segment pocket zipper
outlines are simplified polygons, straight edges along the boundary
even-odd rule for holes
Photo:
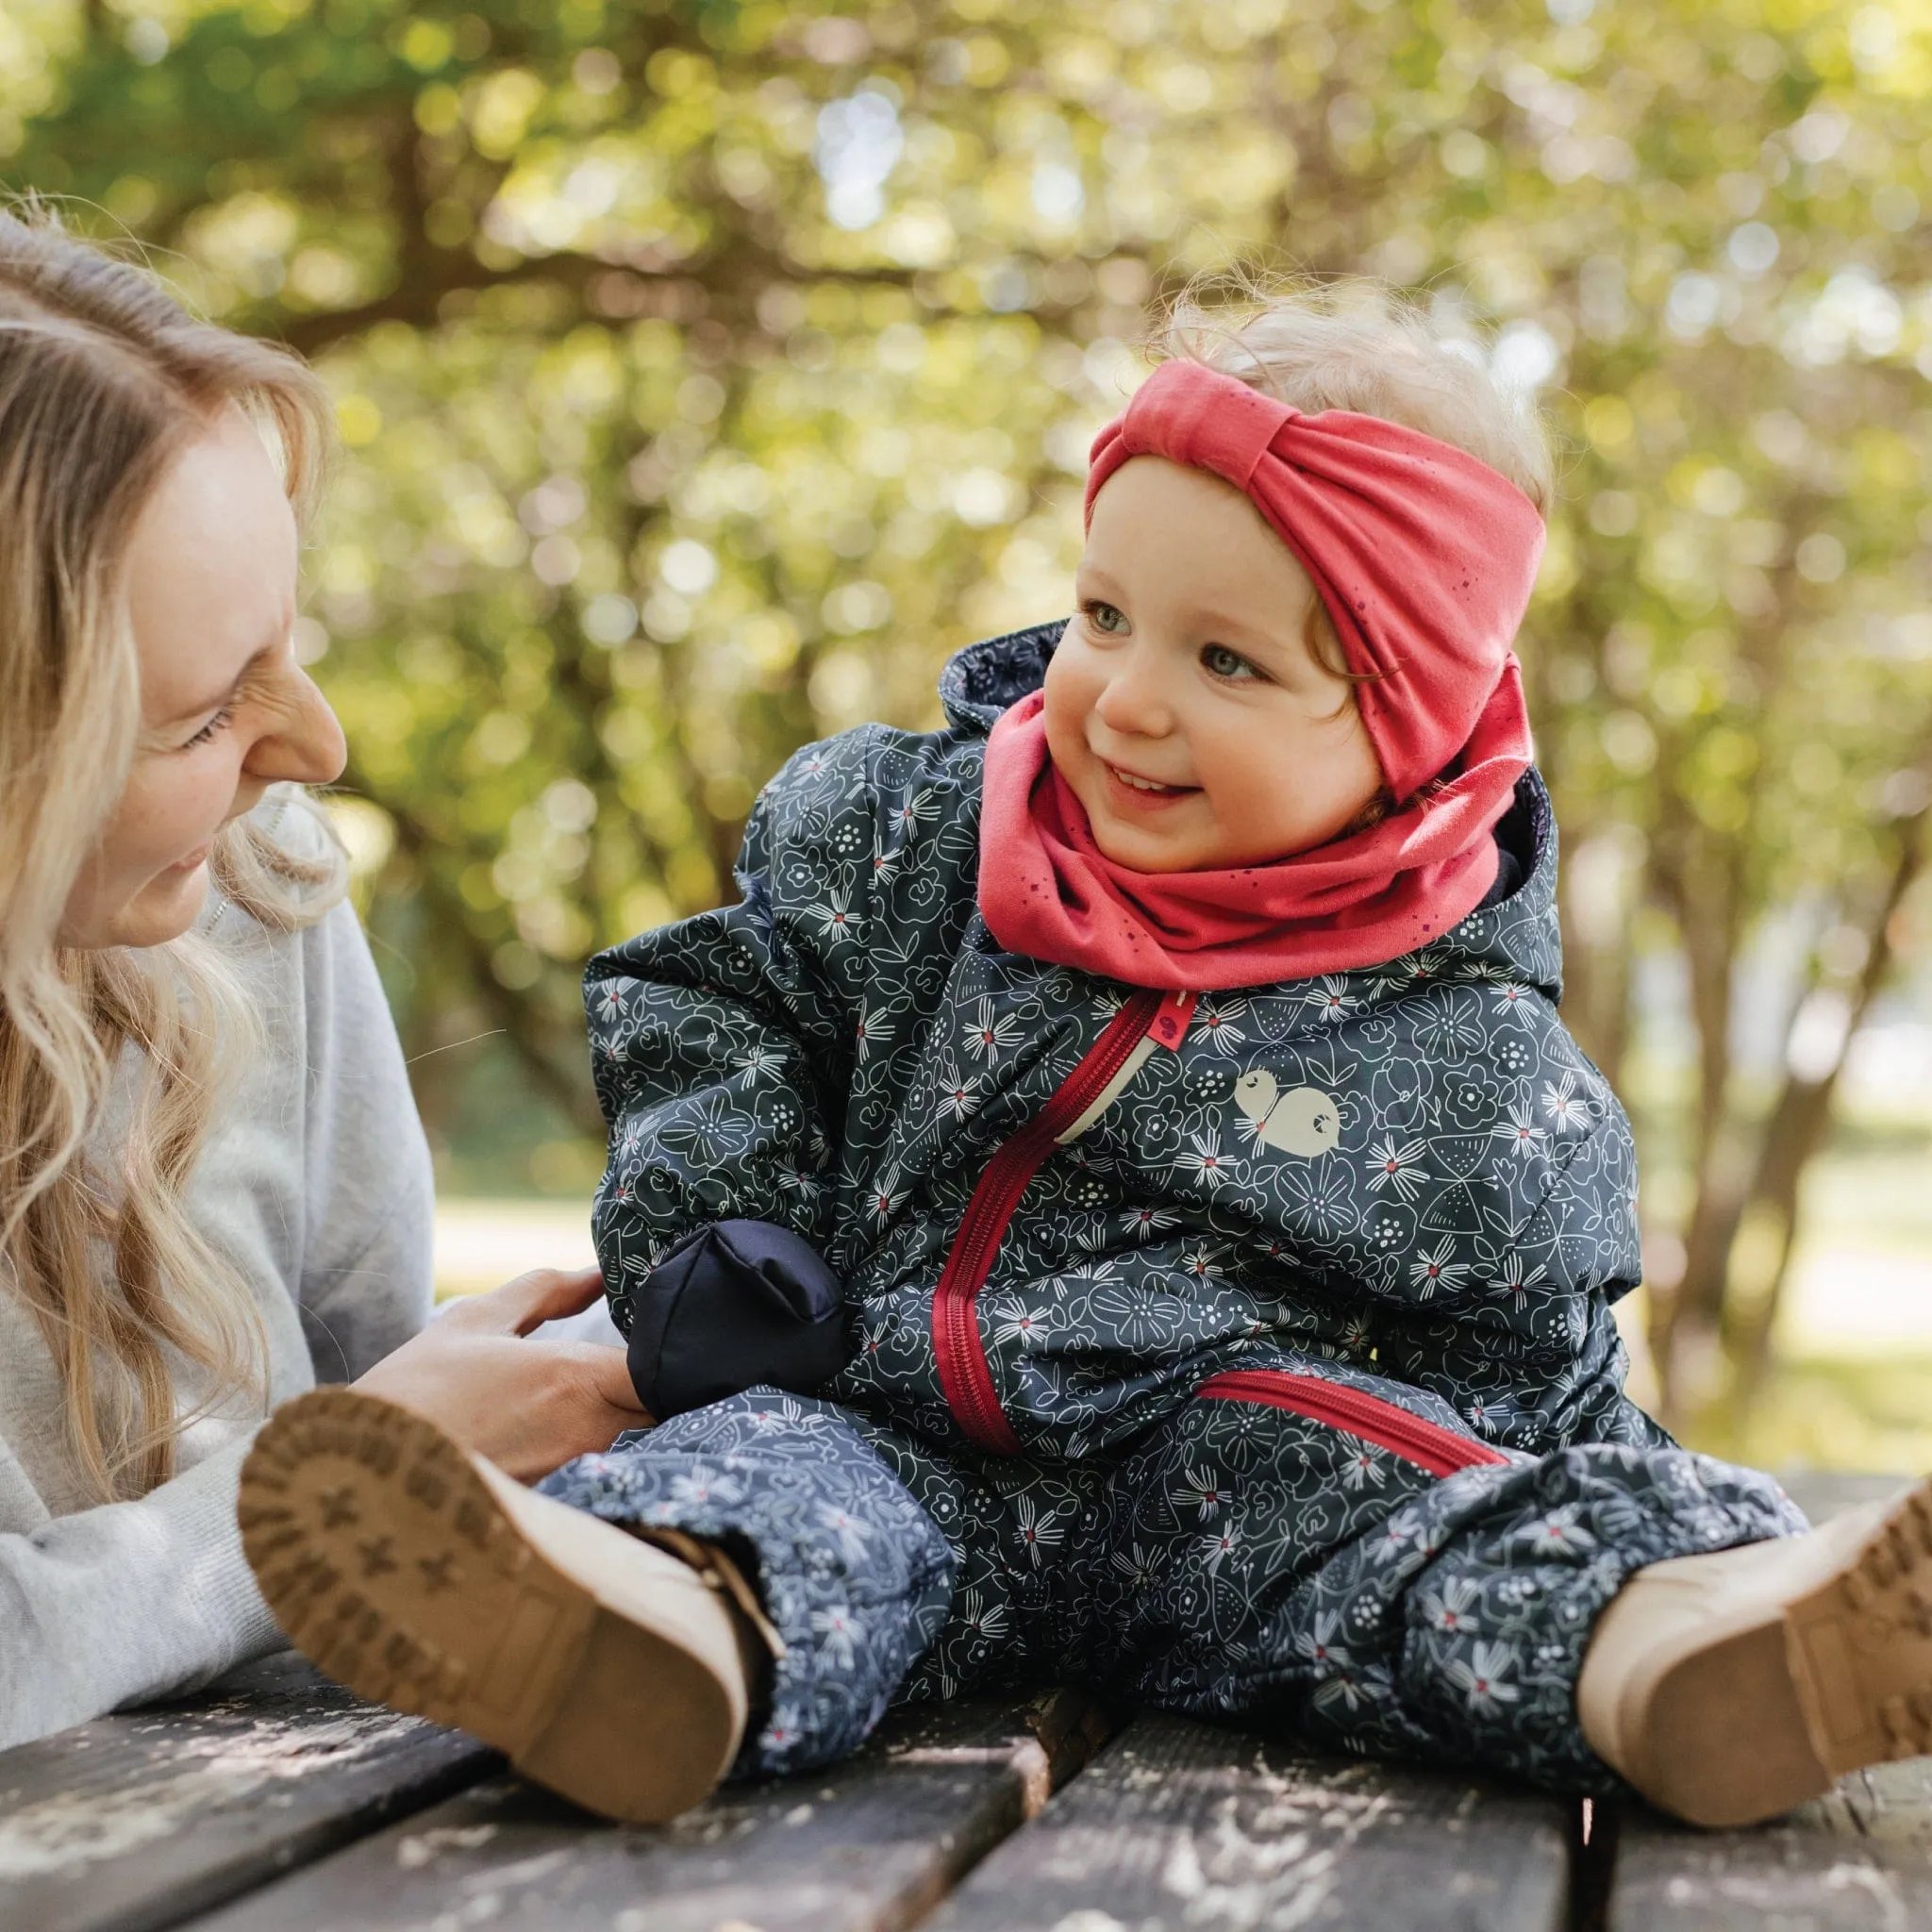
[[[1196,1391],[1197,1397],[1260,1404],[1297,1413],[1391,1451],[1441,1478],[1471,1466],[1506,1464],[1510,1458],[1493,1446],[1416,1416],[1391,1402],[1314,1376],[1275,1370],[1234,1370],[1212,1376]]]

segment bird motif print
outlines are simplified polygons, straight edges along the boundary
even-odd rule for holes
[[[1340,1141],[1340,1117],[1336,1100],[1315,1088],[1300,1087],[1282,1091],[1274,1074],[1259,1067],[1245,1074],[1235,1086],[1234,1100],[1257,1139],[1266,1145],[1291,1156],[1313,1159],[1333,1151]]]

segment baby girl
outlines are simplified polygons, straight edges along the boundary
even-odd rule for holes
[[[242,1505],[251,1561],[291,1639],[356,1690],[490,1739],[533,1776],[606,1813],[650,1820],[694,1803],[722,1776],[801,1771],[852,1752],[891,1703],[1088,1679],[1168,1709],[1288,1729],[1342,1750],[1507,1771],[1563,1791],[1639,1790],[1692,1822],[1766,1817],[1932,1735],[1932,1489],[1812,1534],[1772,1480],[1682,1450],[1627,1399],[1611,1304],[1639,1280],[1633,1149],[1622,1109],[1560,1024],[1555,831],[1510,649],[1541,554],[1548,463],[1533,416],[1418,319],[1282,297],[1224,326],[1183,315],[1160,366],[1093,447],[1074,618],[968,648],[944,672],[941,730],[859,729],[797,755],[765,791],[745,836],[739,905],[644,935],[593,960],[588,989],[596,1078],[612,1134],[595,1232],[651,1427],[525,1490],[406,1412],[350,1391],[317,1391],[270,1422],[250,1461]]]

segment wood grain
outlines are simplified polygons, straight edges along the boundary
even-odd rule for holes
[[[9,1932],[150,1932],[236,1895],[498,1770],[501,1758],[468,1738],[364,1704],[286,1652],[250,1667],[190,1705],[115,1714],[0,1755],[0,1927]]]
[[[1371,1762],[1318,1757],[1296,1745],[1153,1714],[1134,1721],[1034,1823],[980,1864],[932,1923],[929,1932],[1242,1932],[1273,1926],[1303,1932],[1560,1932],[1568,1907],[1571,1807],[1519,1789]]]
[[[1834,1793],[1776,1824],[1746,1831],[1703,1833],[1642,1809],[1623,1819],[1607,1924],[1615,1932],[1899,1932],[1932,1924],[1932,1758],[1870,1768],[1844,1780]]]
[[[1932,1757],[1873,1767],[1843,1780],[1835,1792],[1774,1824],[1745,1831],[1699,1832],[1638,1806],[1611,1824],[1616,1840],[1607,1924],[1611,1932],[1902,1932],[1932,1924]],[[1815,1523],[1904,1486],[1898,1477],[1813,1475],[1786,1477],[1786,1488]]]
[[[384,1932],[477,1925],[574,1932],[898,1932],[925,1915],[967,1868],[1041,1808],[1054,1788],[1083,1762],[1106,1729],[1092,1702],[1062,1691],[1038,1704],[962,1705],[892,1717],[861,1754],[820,1775],[731,1788],[668,1827],[609,1826],[514,1778],[500,1778],[195,1923],[198,1932]]]

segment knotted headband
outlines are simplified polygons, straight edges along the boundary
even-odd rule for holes
[[[1498,873],[1493,832],[1532,757],[1528,722],[1511,642],[1530,594],[1545,535],[1536,508],[1507,478],[1458,449],[1387,420],[1339,410],[1307,415],[1195,362],[1163,363],[1092,444],[1086,511],[1110,476],[1136,456],[1156,455],[1221,475],[1249,496],[1314,582],[1353,672],[1359,712],[1399,809],[1376,825],[1261,867],[1145,874],[1113,863],[1097,848],[1082,807],[1048,758],[1040,694],[1022,699],[994,724],[985,766],[978,903],[1002,947],[1140,986],[1203,991],[1266,984],[1386,962],[1440,936],[1482,903]]]
[[[1219,475],[1249,496],[1314,582],[1353,672],[1372,679],[1357,687],[1357,704],[1391,793],[1403,801],[1443,772],[1462,750],[1502,679],[1546,541],[1542,519],[1528,498],[1501,474],[1459,449],[1391,421],[1337,409],[1307,416],[1235,378],[1187,359],[1162,363],[1092,444],[1086,495],[1087,518],[1102,487],[1131,458],[1149,454]]]

